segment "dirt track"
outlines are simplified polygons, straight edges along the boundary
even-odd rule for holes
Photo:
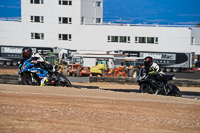
[[[31,86],[9,85],[3,85],[0,86],[0,132],[18,132],[23,133],[30,132],[46,132],[50,133],[61,132],[125,132],[136,132],[140,133],[147,132],[183,132],[188,133],[200,131],[200,100],[151,95],[147,94],[129,93],[116,92],[100,90],[81,89],[56,87],[37,87]]]
[[[163,133],[174,132],[181,133],[199,133],[200,129],[200,100],[194,99],[179,98],[166,96],[161,96],[145,94],[107,91],[101,89],[138,89],[138,85],[125,85],[102,83],[85,83],[84,85],[100,86],[100,89],[83,89],[56,87],[38,87],[30,86],[12,85],[0,84],[0,132],[2,133],[6,132],[11,133],[15,132],[22,133],[33,133],[40,132],[53,133],[57,132],[61,133],[72,132],[115,132],[156,133],[154,132]],[[181,91],[195,91],[199,92],[200,88],[190,87],[180,87]],[[79,85],[82,83],[71,83],[74,84]]]

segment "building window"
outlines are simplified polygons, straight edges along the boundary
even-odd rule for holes
[[[72,39],[71,34],[59,34],[58,38],[60,39],[58,40],[62,40],[71,41]]]
[[[35,22],[42,23],[44,22],[43,19],[44,21],[43,16],[31,16],[31,22]]]
[[[154,44],[154,37],[147,37],[147,43],[151,43]]]
[[[193,36],[191,39],[191,45],[194,45],[195,43],[195,38]]]
[[[59,17],[59,24],[72,24],[72,18],[64,17]]]
[[[154,44],[158,44],[158,37],[135,37],[135,43],[141,43]]]
[[[44,40],[44,33],[31,33],[31,39],[35,39]]]
[[[59,0],[59,5],[72,5],[72,0]]]
[[[138,37],[135,37],[135,43],[138,43]]]
[[[158,37],[153,38],[155,39],[155,44],[158,44]]]
[[[96,18],[96,23],[101,23],[101,18]]]
[[[101,2],[96,2],[96,7],[101,7]]]
[[[108,42],[113,42],[126,43],[130,43],[130,36],[108,36],[107,40],[108,38]]]
[[[82,25],[85,24],[85,17],[81,17],[81,23]]]
[[[111,36],[111,42],[118,42],[118,36]]]
[[[146,43],[146,37],[139,37],[139,43]]]
[[[30,3],[33,4],[44,4],[43,0],[30,0]]]
[[[102,7],[102,5],[100,1],[95,1],[97,2],[93,1],[93,7]]]

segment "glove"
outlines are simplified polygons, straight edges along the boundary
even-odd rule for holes
[[[163,73],[162,71],[158,74],[161,76],[162,76],[166,73]]]

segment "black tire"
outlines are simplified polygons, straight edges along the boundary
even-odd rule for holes
[[[161,68],[161,71],[164,72],[165,72],[165,68]]]
[[[139,92],[142,93],[148,93],[149,91],[148,87],[150,86],[147,84],[140,84]]]
[[[170,87],[170,94],[173,96],[177,97],[181,97],[182,96],[180,91],[178,87],[175,85],[171,84],[169,85]]]
[[[130,70],[129,69],[128,76],[128,77],[137,78],[138,74],[137,70],[138,69],[134,68]]]
[[[107,71],[104,69],[102,69],[102,73],[101,77],[106,77],[107,74],[105,72]]]
[[[70,69],[65,69],[63,75],[69,77],[67,76],[71,76],[71,74],[69,70]]]
[[[15,60],[13,63],[13,66],[17,66],[18,64],[17,60],[16,62]]]
[[[32,85],[39,86],[40,84],[39,78],[38,80],[37,77],[34,76],[35,82],[32,82],[32,79],[30,74],[26,74],[22,76],[21,81],[22,79],[22,84],[25,85]]]
[[[166,72],[171,72],[171,68],[166,68],[166,70],[165,68]]]
[[[2,66],[6,63],[4,61],[0,61],[0,66]]]
[[[165,89],[164,88],[160,88],[156,90],[155,94],[158,95],[166,95]]]
[[[80,74],[81,68],[77,68],[76,72],[76,76],[80,77],[81,75]]]
[[[7,66],[11,66],[12,64],[12,62],[8,61],[6,63]]]
[[[62,76],[60,76],[59,85],[59,86],[63,86],[64,88],[64,86],[68,87],[72,87],[71,83],[66,77]]]

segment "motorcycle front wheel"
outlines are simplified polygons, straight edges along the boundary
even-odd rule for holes
[[[32,79],[31,75],[30,74],[26,74],[22,76],[21,81],[22,79],[22,84],[25,85],[32,85],[39,86],[40,84],[38,80],[34,78],[34,82]]]
[[[141,84],[140,87],[139,92],[142,93],[149,93],[149,85],[147,84]]]

